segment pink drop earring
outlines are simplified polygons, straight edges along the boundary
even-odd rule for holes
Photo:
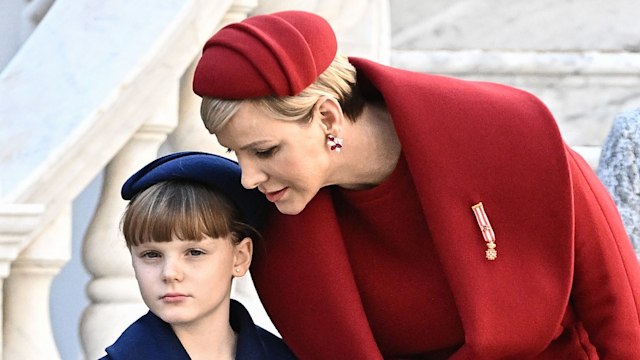
[[[343,139],[336,136],[331,135],[327,135],[327,144],[330,148],[330,150],[338,152],[340,152],[342,147]]]

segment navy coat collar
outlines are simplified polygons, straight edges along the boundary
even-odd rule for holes
[[[189,356],[170,326],[150,311],[126,329],[114,344],[106,349],[107,355],[100,360],[190,360]],[[247,360],[296,359],[280,338],[254,324],[250,315],[244,306],[235,300],[231,300],[230,315],[230,324],[238,336],[236,354],[236,360]]]

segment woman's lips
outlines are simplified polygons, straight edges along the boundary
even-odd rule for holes
[[[268,201],[275,203],[276,202],[280,200],[284,195],[287,189],[288,188],[284,188],[278,191],[272,192],[270,192],[265,194]]]

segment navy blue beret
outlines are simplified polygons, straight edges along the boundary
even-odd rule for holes
[[[265,197],[257,189],[247,190],[241,184],[241,169],[235,161],[218,155],[190,151],[170,154],[159,158],[146,165],[129,178],[124,184],[121,190],[122,199],[130,200],[137,194],[157,183],[170,180],[183,180],[197,182],[220,191],[230,199],[238,209],[245,222],[257,229],[263,223],[266,207],[268,203]]]

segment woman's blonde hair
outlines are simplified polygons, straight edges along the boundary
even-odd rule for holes
[[[204,97],[201,106],[201,116],[207,129],[214,134],[234,116],[241,104],[245,103],[251,103],[269,113],[273,118],[288,121],[300,121],[305,122],[310,120],[314,106],[318,99],[323,96],[335,99],[341,105],[343,112],[348,119],[354,122],[361,113],[364,106],[364,101],[360,95],[356,83],[356,70],[345,55],[337,54],[330,66],[310,85],[297,95],[280,97],[271,96],[256,98],[233,100]]]
[[[165,242],[172,241],[174,237],[183,240],[201,241],[206,235],[212,238],[224,238],[231,234],[231,242],[236,245],[246,237],[250,237],[254,241],[261,240],[258,232],[246,223],[242,222],[239,212],[230,200],[220,192],[199,183],[184,181],[172,180],[155,184],[132,198],[123,216],[121,226],[128,247],[150,242]]]

